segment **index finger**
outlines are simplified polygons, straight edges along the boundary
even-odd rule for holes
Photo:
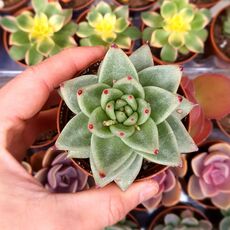
[[[64,81],[74,76],[78,72],[92,63],[102,58],[105,53],[105,48],[101,47],[77,47],[73,48],[67,49],[37,65],[29,68],[13,80],[0,90],[0,98],[1,116],[15,118],[22,120],[26,120],[34,116],[42,107],[48,98],[51,91]]]

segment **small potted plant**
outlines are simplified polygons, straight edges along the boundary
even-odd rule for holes
[[[189,1],[197,6],[197,7],[202,8],[210,8],[212,7],[220,1],[221,0],[191,0]]]
[[[189,61],[193,59],[199,53],[203,53],[204,49],[204,43],[208,36],[208,32],[205,27],[209,24],[210,14],[207,9],[199,9],[197,8],[186,0],[180,0],[182,1],[174,0],[170,1],[164,0],[158,12],[143,12],[141,16],[143,23],[143,40],[148,41],[152,49],[153,57],[155,62],[159,64],[168,63],[184,63]]]
[[[39,171],[35,173],[35,177],[45,188],[51,192],[58,193],[73,193],[81,191],[89,188],[88,181],[88,176],[79,169],[80,168],[75,167],[71,160],[67,158],[67,153],[62,151],[55,150],[54,148],[49,148],[46,152],[42,161],[42,167]]]
[[[25,5],[30,1],[28,0],[0,0],[0,13],[11,13],[17,10]]]
[[[217,123],[220,129],[226,136],[230,137],[230,114],[228,114],[228,115],[219,120],[217,120]]]
[[[152,7],[155,3],[157,1],[153,0],[112,0],[116,3],[114,4],[121,5],[127,5],[129,6],[129,10],[132,11],[142,11],[147,10]]]
[[[171,230],[188,229],[211,230],[214,228],[211,223],[204,214],[197,209],[193,208],[190,206],[177,206],[175,207],[169,208],[164,210],[157,215],[153,220],[149,228],[149,230],[160,230],[167,229]]]
[[[227,7],[220,10],[212,21],[210,29],[210,35],[213,48],[216,55],[223,60],[229,63],[230,63],[230,52],[229,48],[230,44],[230,6],[227,6]]]
[[[129,53],[131,53],[134,44],[134,40],[140,38],[141,34],[138,28],[131,25],[129,18],[129,11],[127,6],[122,6],[114,8],[105,2],[101,1],[94,7],[80,15],[77,21],[78,25],[77,33],[76,33],[80,40],[79,42],[81,46],[96,46],[94,45],[110,46],[111,44],[115,44],[119,47],[125,50]]]
[[[34,65],[51,56],[59,52],[65,48],[75,46],[76,43],[73,37],[76,31],[76,23],[71,22],[72,14],[72,10],[69,9],[63,10],[58,2],[53,2],[49,3],[48,0],[32,0],[32,8],[27,8],[17,13],[15,17],[9,16],[1,17],[0,23],[4,30],[4,45],[11,58],[16,61],[19,61],[25,65]]]
[[[194,200],[198,200],[203,206],[213,208],[217,207],[217,208],[226,210],[230,208],[230,182],[229,184],[230,176],[230,170],[229,172],[230,164],[230,143],[221,142],[208,145],[203,147],[202,152],[192,159],[191,164],[193,171],[194,175],[190,177],[188,185],[188,193]]]
[[[129,57],[120,49],[116,46],[112,46],[107,53],[100,65],[98,75],[92,74],[84,75],[65,82],[60,87],[60,94],[68,107],[73,112],[72,119],[65,126],[56,142],[56,147],[61,150],[67,150],[70,158],[86,159],[89,158],[90,166],[92,173],[97,185],[103,187],[114,180],[122,190],[126,190],[132,183],[138,175],[141,170],[143,163],[145,169],[150,171],[150,177],[159,172],[159,167],[156,171],[154,165],[177,166],[181,164],[181,157],[180,153],[192,152],[197,150],[197,146],[189,135],[181,120],[189,113],[193,106],[187,99],[177,93],[180,84],[182,73],[180,67],[175,65],[161,66],[154,66],[150,49],[147,45],[144,45]]]

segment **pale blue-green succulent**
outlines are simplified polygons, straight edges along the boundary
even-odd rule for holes
[[[60,93],[63,99],[71,111],[76,114],[68,123],[61,133],[56,143],[57,147],[62,150],[68,150],[69,157],[74,158],[90,158],[91,169],[95,180],[98,185],[102,187],[113,181],[115,181],[121,189],[126,190],[135,179],[140,171],[142,165],[143,159],[159,164],[170,166],[179,166],[181,161],[180,153],[191,152],[197,150],[197,148],[181,121],[190,111],[193,107],[193,104],[183,97],[177,94],[182,75],[180,67],[175,65],[159,66],[154,66],[152,59],[150,48],[146,45],[144,45],[129,57],[120,49],[114,46],[110,48],[101,64],[97,75],[84,75],[65,82],[60,88]]]

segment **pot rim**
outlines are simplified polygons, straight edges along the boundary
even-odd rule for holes
[[[28,0],[21,0],[19,1],[15,4],[11,6],[4,8],[4,7],[0,9],[0,13],[5,13],[12,12],[16,10],[22,6],[28,3],[30,1]]]
[[[214,2],[208,3],[196,3],[198,4],[194,3],[193,4],[195,5],[199,8],[210,8],[219,2],[221,0],[215,0]]]
[[[213,19],[210,26],[210,38],[212,46],[214,50],[214,51],[218,57],[227,62],[230,63],[230,57],[226,56],[221,50],[216,43],[214,33],[215,35],[214,31],[216,23],[216,22],[219,17],[226,9],[230,7],[230,4],[220,10]]]
[[[220,121],[221,120],[216,120],[216,122],[219,128],[226,136],[230,138],[230,134],[226,131]],[[228,116],[228,115],[227,114],[227,116]]]

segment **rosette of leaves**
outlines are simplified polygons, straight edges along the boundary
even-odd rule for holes
[[[42,168],[35,174],[35,178],[48,190],[55,193],[73,193],[81,191],[87,189],[88,185],[87,181],[89,177],[79,169],[74,166],[71,160],[67,157],[67,153],[63,151],[54,150],[53,148],[49,148],[45,154],[42,163]]]
[[[210,198],[213,204],[218,208],[226,210],[230,208],[230,144],[226,143],[218,143],[210,146],[207,152],[201,153],[195,157],[192,161],[192,168],[194,173],[189,180],[188,187],[188,192],[191,197],[196,200],[202,200],[206,198]]]
[[[158,183],[159,187],[158,193],[155,195],[150,199],[142,203],[143,206],[150,212],[157,208],[160,204],[166,207],[169,207],[175,205],[180,201],[181,193],[182,190],[181,185],[179,181],[179,177],[184,177],[187,171],[187,162],[184,156],[182,161],[183,163],[181,167],[173,168],[169,168],[153,177],[151,178],[153,179]]]
[[[129,11],[127,6],[120,6],[115,8],[106,3],[101,0],[95,7],[91,8],[86,17],[86,21],[81,22],[78,24],[77,35],[80,39],[80,46],[92,46],[99,45],[108,46],[112,44],[116,44],[119,47],[123,49],[130,49],[132,41],[138,39],[141,35],[139,29],[133,26],[130,26]]]
[[[224,218],[220,221],[219,226],[219,230],[229,230],[230,224],[230,210],[224,211],[226,210],[221,210],[222,215],[223,213]]]
[[[186,211],[181,212],[180,216],[173,213],[171,213],[167,214],[164,218],[164,224],[156,225],[158,226],[154,227],[154,230],[183,230],[191,229],[208,230],[212,230],[213,228],[211,222],[207,220],[199,220],[195,217],[193,212],[189,210],[184,210]]]
[[[62,131],[56,143],[57,148],[64,150],[68,150],[68,156],[72,158],[90,158],[90,163],[93,175],[97,185],[104,186],[114,180],[122,190],[126,190],[138,175],[142,165],[143,159],[159,164],[171,166],[178,166],[181,162],[181,157],[179,153],[194,152],[197,148],[181,121],[189,112],[193,106],[188,100],[176,93],[179,86],[182,74],[180,67],[172,65],[164,66],[154,66],[152,59],[150,48],[145,45],[137,50],[129,57],[120,49],[114,46],[110,48],[101,64],[99,68],[98,75],[87,75],[81,76],[63,83],[60,88],[60,93],[63,99],[71,111],[76,114],[68,123]]]
[[[6,16],[1,19],[0,23],[3,28],[10,33],[9,40],[9,44],[11,47],[9,51],[9,54],[13,60],[17,61],[24,60],[27,65],[34,65],[40,62],[45,58],[47,58],[61,51],[62,49],[76,45],[74,38],[72,37],[76,32],[76,23],[71,22],[72,14],[72,9],[67,9],[63,10],[58,2],[48,2],[48,0],[32,0],[32,6],[35,13],[27,10],[15,17],[11,16]]]
[[[171,62],[175,62],[177,59],[179,54],[184,55],[188,55],[190,52],[195,53],[202,53],[204,50],[204,43],[208,36],[208,32],[205,28],[210,20],[210,12],[206,9],[199,9],[195,7],[195,5],[189,3],[189,0],[164,0],[160,8],[160,12],[143,12],[141,17],[145,25],[147,26],[143,32],[143,39],[149,42],[150,46],[160,49],[160,58],[164,61]]]
[[[127,219],[124,219],[120,221],[116,224],[112,226],[108,227],[107,227],[103,230],[136,230],[141,229],[135,224],[137,223],[133,223],[135,222]]]

